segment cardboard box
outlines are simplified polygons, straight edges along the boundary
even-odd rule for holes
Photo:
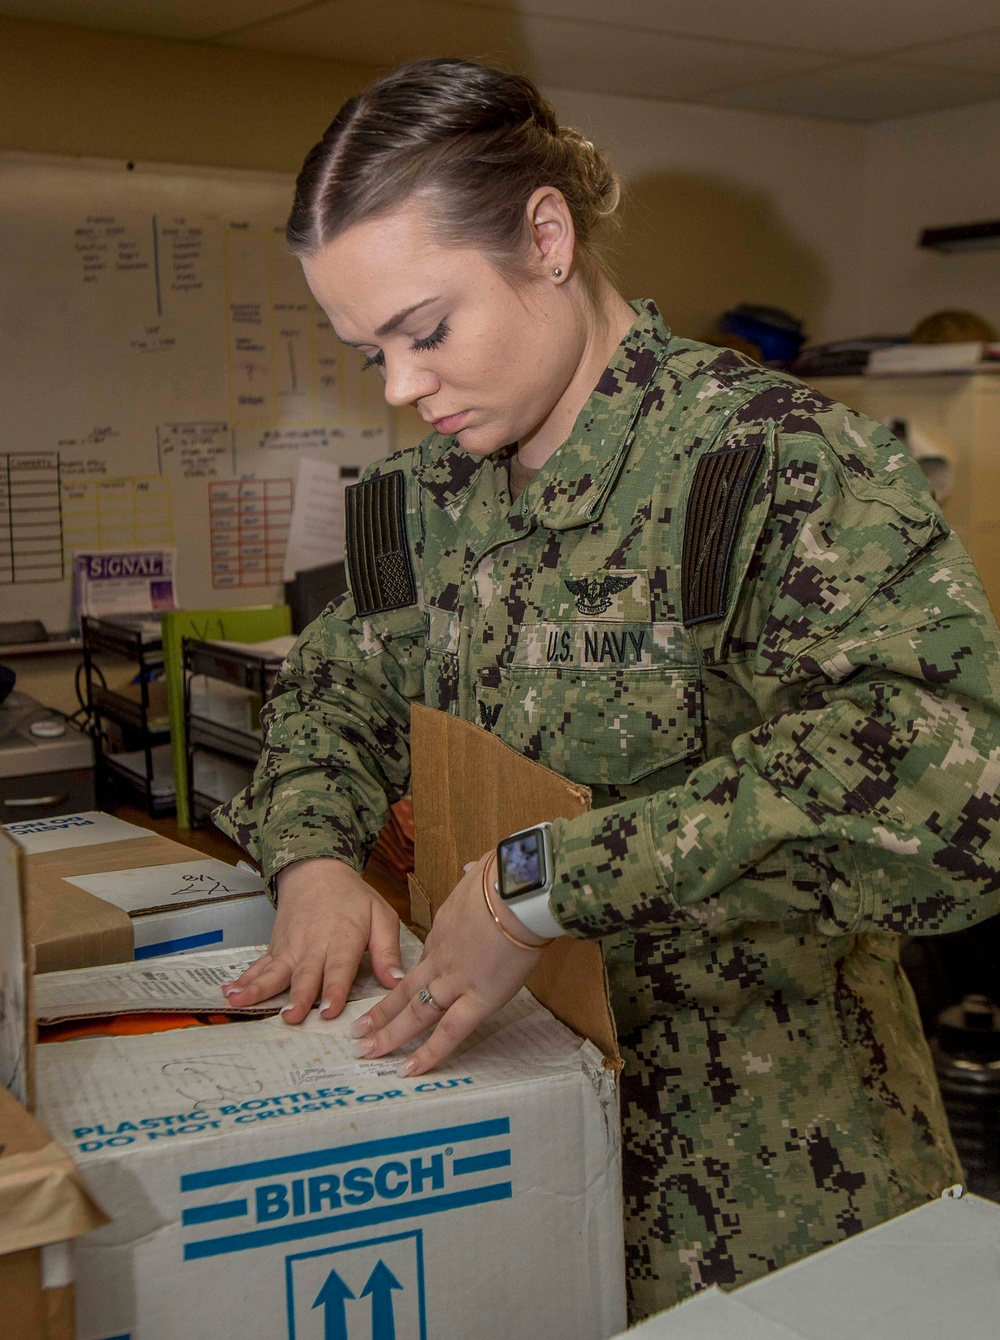
[[[447,1064],[427,1077],[402,1077],[403,1057],[355,1061],[348,1025],[369,1006],[375,982],[361,978],[341,1019],[288,1028],[277,1018],[128,1038],[97,1038],[39,1046],[36,1055],[40,1114],[78,1161],[113,1223],[77,1243],[78,1340],[160,1340],[205,1335],[396,1340],[561,1337],[602,1340],[624,1326],[625,1302],[616,1052],[572,1033],[525,991],[484,1025]],[[35,979],[40,1011],[49,1019],[118,1007],[123,998],[144,1010],[214,998],[227,956],[223,951],[141,965],[115,965]],[[587,956],[582,980],[566,981],[567,947],[560,945],[548,986],[561,1013],[595,1018],[600,1035],[610,1017],[599,959]],[[470,777],[451,776],[466,797],[481,793],[489,735],[461,740]],[[417,866],[432,887],[436,861],[426,850],[417,824]],[[458,815],[459,834],[438,834],[448,851],[466,849],[468,815]],[[519,772],[535,781],[535,766],[513,754]],[[437,768],[441,752],[433,747],[425,761]],[[560,781],[547,773],[542,791]]]
[[[225,864],[152,832],[98,812],[86,813],[6,825],[5,831],[23,847],[27,857],[30,938],[35,947],[36,971],[44,972],[194,950],[208,947],[267,943],[275,914],[260,879],[253,872]]]
[[[0,1109],[0,1316],[5,1340],[71,1340],[73,1333],[72,1263],[67,1240],[108,1222],[91,1200],[70,1159],[24,1109],[32,1097],[33,1077],[30,1040],[31,987],[25,931],[24,856],[10,841],[0,840]]]
[[[1000,1205],[969,1195],[953,1198],[946,1196],[728,1293],[712,1288],[628,1331],[629,1340],[843,1340],[847,1337],[872,1337],[876,1340],[938,1340],[953,1333],[965,1340],[994,1340],[1000,1329],[1000,1272],[997,1265],[1000,1240]]]
[[[0,1315],[3,1319],[4,1340],[74,1340],[74,1308],[70,1240],[108,1222],[89,1195],[72,1161],[10,1093],[0,1088]]]
[[[370,1063],[353,1060],[348,1023],[370,1006],[370,997],[350,1004],[341,1020],[289,1029],[278,1019],[127,1039],[97,1039],[38,1047],[38,1110],[79,1163],[113,1223],[77,1244],[78,1340],[128,1334],[139,1340],[210,1334],[224,1316],[227,1335],[407,1337],[542,1336],[607,1337],[625,1320],[617,1104],[614,1076],[595,1047],[571,1034],[524,992],[471,1040],[461,1056],[427,1078],[403,1079],[400,1058]],[[56,980],[144,970],[123,965],[39,978],[39,993]]]
[[[161,729],[169,724],[166,678],[156,680],[147,680],[147,709],[149,729]],[[115,686],[114,694],[127,699],[141,710],[142,701],[142,688],[140,684],[126,683]]]
[[[38,1047],[39,1112],[80,1164],[112,1224],[77,1243],[78,1340],[130,1334],[134,1340],[170,1340],[217,1333],[322,1340],[331,1335],[464,1340],[468,1337],[608,1337],[625,1323],[617,1097],[613,1078],[595,1047],[571,1035],[525,992],[486,1025],[456,1059],[426,1078],[404,1079],[394,1064],[355,1062],[346,1026],[371,1003],[355,1002],[340,1020],[292,1030],[276,1019],[129,1039],[96,1039]]]
[[[416,705],[411,709],[412,789],[415,835],[415,870],[410,879],[412,922],[427,930],[435,913],[461,877],[465,863],[478,859],[503,837],[534,824],[559,817],[572,819],[590,808],[590,790],[524,758],[489,732],[452,716]],[[601,944],[564,938],[551,944],[527,985],[535,997],[572,1030],[593,1040],[616,1071],[622,1069],[615,1026],[610,1006]]]

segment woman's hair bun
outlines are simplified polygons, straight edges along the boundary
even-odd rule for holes
[[[602,218],[614,214],[620,204],[622,192],[620,179],[607,154],[597,148],[577,130],[571,127],[559,126],[557,133],[564,140],[576,157],[582,187],[589,196],[596,216]]]

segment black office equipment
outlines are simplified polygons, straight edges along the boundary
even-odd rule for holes
[[[298,572],[294,578],[284,584],[285,602],[291,607],[293,632],[298,633],[322,613],[328,604],[347,590],[346,564],[342,561]]]

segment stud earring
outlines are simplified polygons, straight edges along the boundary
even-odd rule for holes
[[[563,272],[560,267],[555,267],[552,272],[554,277],[558,278],[562,277]]]

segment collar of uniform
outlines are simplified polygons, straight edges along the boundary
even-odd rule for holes
[[[548,459],[521,495],[521,515],[533,513],[547,530],[566,530],[598,520],[633,441],[635,425],[646,399],[646,390],[662,363],[671,335],[653,301],[643,299],[629,304],[636,318],[580,413],[567,440]]]
[[[495,528],[503,490],[509,488],[505,459],[517,449],[509,444],[486,458],[475,457],[462,449],[455,438],[432,435],[421,444],[422,461],[411,471],[418,484],[434,501],[437,506],[470,528],[469,540],[477,533],[484,541]],[[530,524],[518,513],[511,518],[515,532],[528,529]],[[506,497],[506,506],[510,506],[509,492]]]
[[[519,519],[523,524],[532,513],[548,529],[566,529],[595,520],[600,514],[631,443],[635,422],[643,405],[645,392],[662,361],[671,335],[652,300],[641,300],[630,303],[637,316],[577,419],[568,440],[546,462],[521,495]],[[425,458],[413,473],[419,484],[433,496],[438,505],[452,511],[462,508],[467,496],[478,482],[477,492],[496,493],[495,470],[508,447],[485,459],[466,454],[455,438],[431,437],[425,448]]]

